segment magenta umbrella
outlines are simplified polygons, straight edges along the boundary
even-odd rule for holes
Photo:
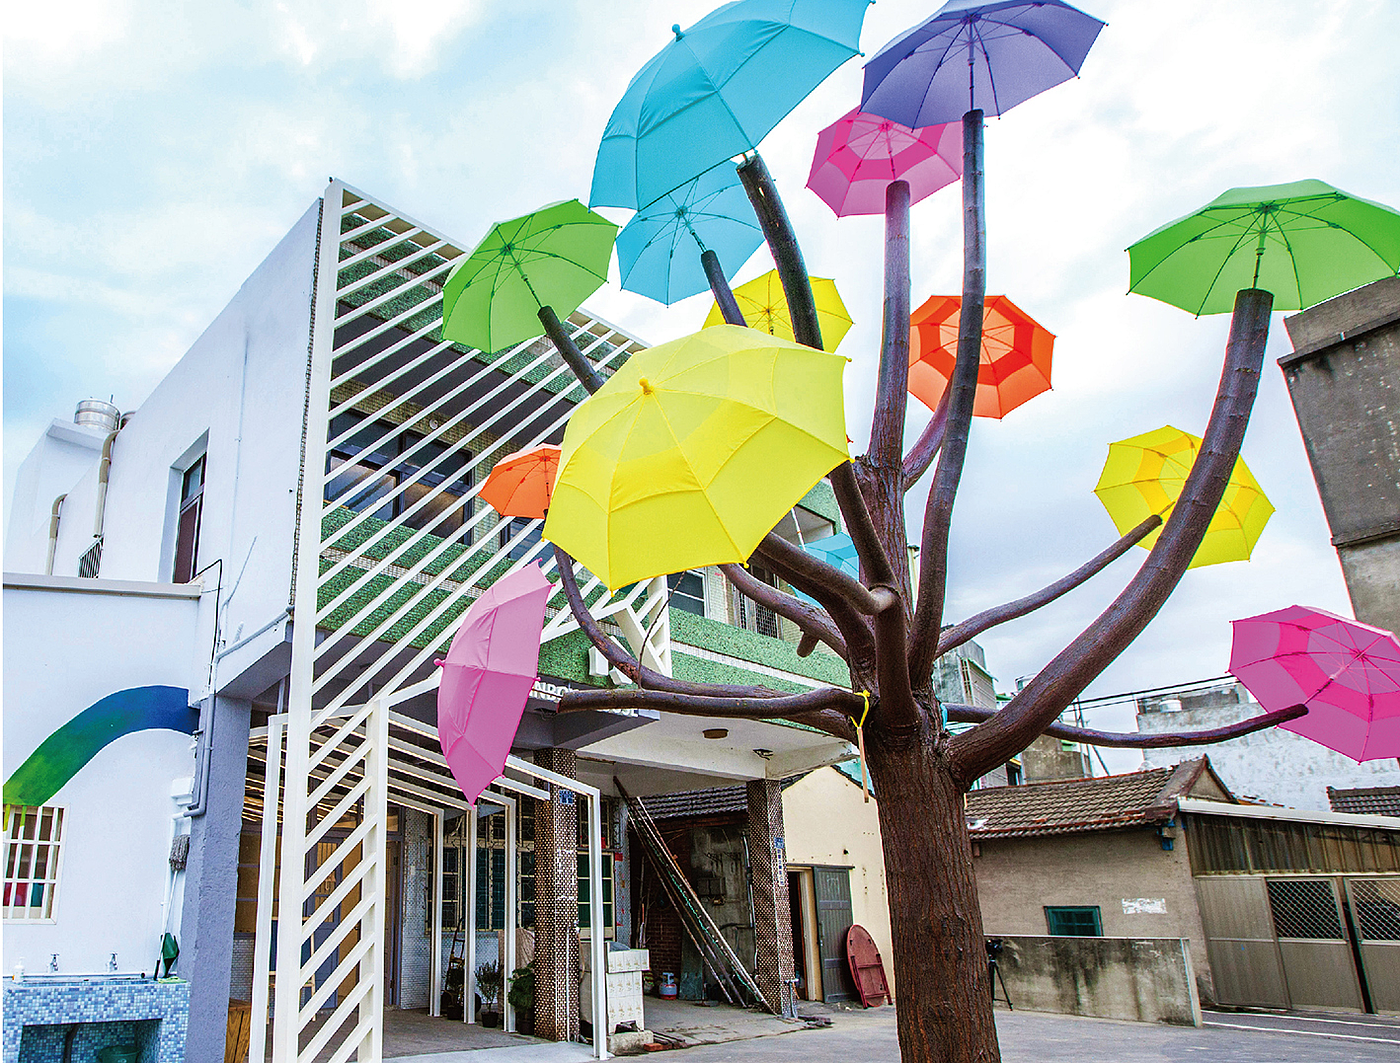
[[[1306,716],[1279,725],[1358,761],[1400,757],[1400,644],[1393,633],[1318,609],[1298,605],[1234,622],[1230,670],[1269,712],[1302,703],[1309,709]]]
[[[877,115],[862,113],[858,107],[818,133],[816,149],[807,185],[840,217],[885,213],[887,187],[894,179],[909,182],[911,205],[959,179],[962,173],[962,149],[960,125],[956,123],[913,129]]]
[[[545,605],[553,589],[537,564],[531,564],[500,578],[467,608],[445,659],[437,662],[443,669],[438,695],[438,737],[448,765],[467,799],[474,804],[483,790],[501,774],[536,676]]]

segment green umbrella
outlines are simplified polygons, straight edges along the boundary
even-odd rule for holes
[[[1318,180],[1307,180],[1289,184],[1231,189],[1202,208],[1159,229],[1130,246],[1131,291],[1150,296],[1198,315],[1232,311],[1237,290],[1260,287],[1274,294],[1273,310],[1300,310],[1400,270],[1400,211],[1350,195]]]
[[[565,318],[606,281],[610,258],[618,227],[574,200],[549,205],[533,213],[494,225],[465,261],[453,270],[443,288],[443,337],[489,353],[541,335],[542,310]]]

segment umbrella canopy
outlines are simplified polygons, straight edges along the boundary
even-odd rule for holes
[[[438,733],[441,747],[453,775],[468,800],[474,804],[485,787],[501,774],[536,675],[545,606],[553,588],[538,566],[531,563],[499,579],[465,610],[460,627],[441,666],[443,670],[438,693]]]
[[[877,115],[864,114],[857,107],[818,134],[816,149],[807,184],[838,216],[885,213],[886,188],[894,179],[908,181],[911,205],[960,178],[962,171],[961,126],[949,124],[913,129]]]
[[[773,270],[734,289],[733,295],[749,326],[754,329],[785,340],[795,340],[791,317],[779,274]],[[822,337],[827,350],[834,352],[850,328],[852,321],[833,281],[829,279],[812,277],[810,281]],[[725,323],[719,304],[714,303],[704,323],[705,329]]]
[[[1318,609],[1298,605],[1234,622],[1230,670],[1270,712],[1303,703],[1309,710],[1306,716],[1278,725],[1358,761],[1400,756],[1400,644],[1393,633]]]
[[[680,188],[668,193],[635,215],[617,236],[617,249],[622,288],[669,304],[710,289],[700,257],[705,250],[714,250],[726,275],[731,276],[749,259],[763,241],[762,231],[755,219],[751,205],[734,168],[723,163]]]
[[[1166,520],[1180,495],[1202,442],[1200,438],[1167,425],[1158,430],[1110,444],[1109,455],[1095,491],[1121,534],[1125,534],[1154,513]],[[1219,506],[1189,567],[1247,559],[1274,510],[1242,459],[1237,459]],[[1149,550],[1161,532],[1160,526],[1137,544]]]
[[[929,19],[891,41],[866,63],[860,110],[889,118],[912,128],[959,121],[965,112],[976,108],[995,116],[1076,75],[1104,23],[1058,0],[1002,0],[998,2],[950,1]]]
[[[1231,189],[1200,209],[1157,230],[1130,246],[1130,292],[1151,296],[1197,315],[1231,312],[1238,290],[1261,287],[1274,294],[1273,310],[1300,310],[1400,270],[1400,212],[1381,204],[1354,197],[1321,181],[1307,180],[1288,184]]]
[[[722,325],[635,354],[597,392],[577,407],[566,429],[560,473],[543,535],[578,559],[612,590],[650,577],[716,564],[746,561],[762,539],[827,472],[848,458],[842,395],[844,358],[738,326]]]
[[[978,381],[973,412],[977,416],[998,418],[1037,395],[1049,389],[1054,336],[1004,296],[990,296],[985,301]],[[932,296],[911,315],[908,391],[931,409],[935,409],[949,382],[956,363],[961,296]]]
[[[561,451],[560,446],[545,444],[510,455],[495,464],[478,494],[502,516],[536,518],[542,518],[547,515],[556,478]]]
[[[450,274],[443,288],[443,337],[490,353],[543,334],[538,312],[546,304],[564,319],[606,281],[609,262],[618,227],[582,205],[578,200],[568,200],[493,226],[469,256]]]
[[[859,33],[870,0],[739,0],[718,8],[684,31],[673,25],[674,38],[635,75],[607,123],[596,159],[590,204],[640,209],[720,163],[757,147],[766,134],[836,68],[857,53]]]
[[[854,579],[859,579],[859,559],[853,541],[850,536],[843,532],[838,532],[825,538],[804,543],[803,548],[809,553]],[[817,605],[816,601],[805,593],[794,588],[797,597]]]

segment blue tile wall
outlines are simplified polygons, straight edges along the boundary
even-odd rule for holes
[[[137,1045],[139,1063],[183,1063],[189,1005],[189,984],[183,981],[155,982],[148,979],[93,978],[52,980],[38,978],[4,983],[3,1044],[2,1063],[61,1063],[67,1030],[78,1023],[72,1059],[76,1061],[95,1059],[98,1049],[112,1045]]]

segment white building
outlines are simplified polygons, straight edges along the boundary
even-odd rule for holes
[[[488,354],[440,341],[441,285],[463,247],[337,181],[308,210],[140,408],[122,416],[93,405],[86,425],[55,421],[19,469],[5,551],[5,802],[43,811],[6,817],[9,856],[27,851],[26,818],[62,816],[62,838],[34,918],[33,885],[6,874],[5,971],[24,961],[24,997],[7,984],[5,1055],[28,1028],[24,1000],[62,1008],[152,968],[166,926],[180,943],[177,973],[188,981],[188,1059],[220,1058],[230,994],[250,996],[252,1058],[259,1058],[267,1022],[273,1059],[379,1058],[386,1009],[440,1007],[458,918],[469,989],[478,958],[514,959],[517,922],[535,917],[536,1032],[571,1037],[601,994],[603,941],[629,932],[627,843],[616,782],[641,795],[742,780],[780,810],[778,779],[849,756],[847,744],[800,728],[757,722],[599,712],[559,716],[553,709],[561,687],[611,684],[567,610],[551,602],[537,684],[506,775],[470,811],[436,748],[434,665],[463,608],[500,574],[536,560],[556,571],[536,520],[501,521],[475,494],[496,459],[539,442],[556,441],[582,390],[543,340]],[[778,622],[736,602],[716,572],[649,580],[612,597],[593,579],[583,585],[596,614],[650,666],[679,677],[762,683],[791,691],[847,681],[843,663],[822,651],[800,659]],[[189,710],[175,729],[154,709],[128,711],[130,730],[56,773],[45,766],[44,741],[89,726],[85,712],[111,694],[157,688]],[[586,355],[605,374],[643,344],[582,310],[566,323]],[[129,1020],[162,1024],[109,1034],[159,1040],[161,1061],[178,1059],[185,1004]],[[820,484],[794,513],[794,535],[828,534],[837,521],[828,490]],[[575,963],[580,913],[593,973],[581,1017]],[[771,911],[788,912],[781,856],[754,889],[771,891]],[[786,957],[761,966],[760,988],[775,1001]]]

